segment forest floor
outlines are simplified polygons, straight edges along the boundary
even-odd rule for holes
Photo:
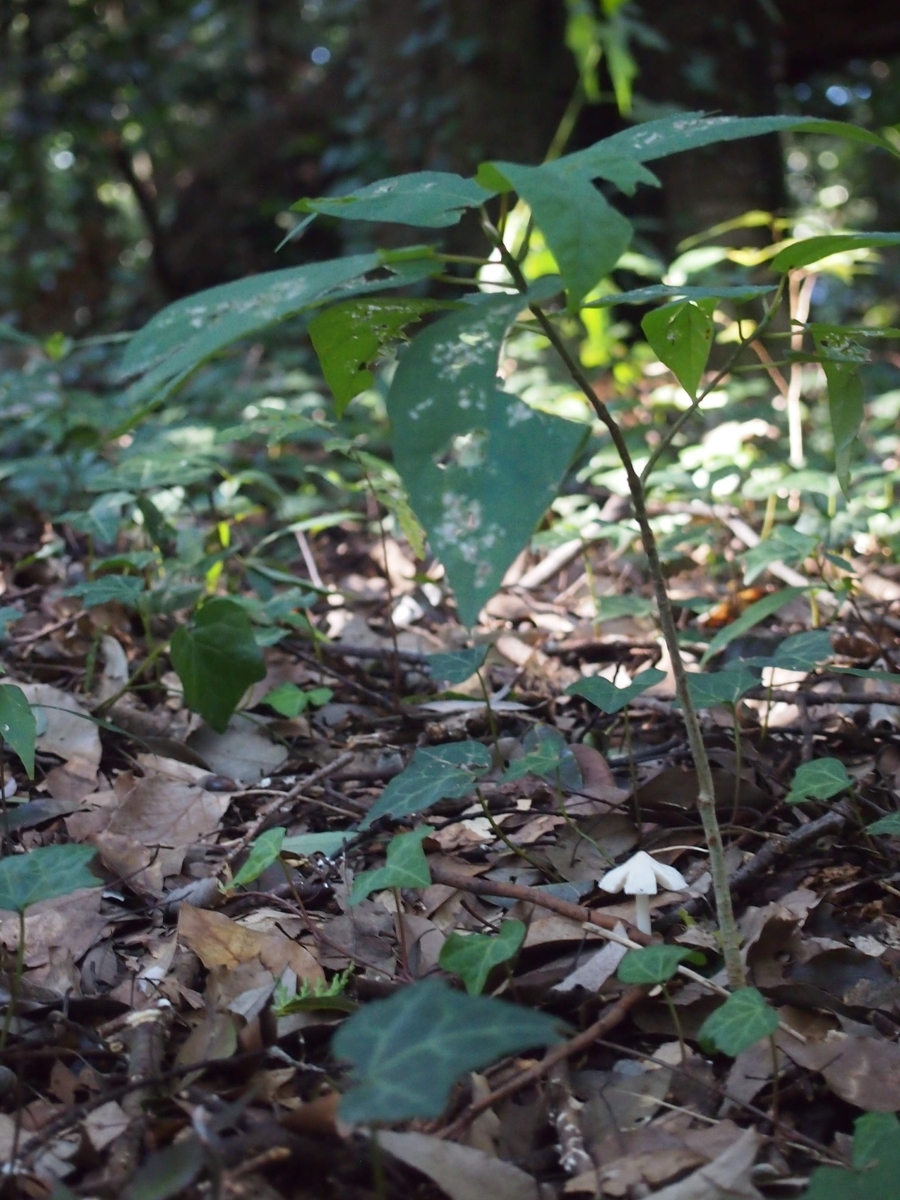
[[[0,1079],[2,1195],[111,1197],[400,1198],[656,1197],[665,1200],[800,1196],[817,1167],[866,1166],[852,1131],[858,1117],[900,1111],[900,891],[899,743],[900,571],[861,564],[850,600],[823,589],[816,609],[794,592],[763,622],[745,630],[740,613],[784,584],[719,595],[704,624],[681,608],[686,651],[692,666],[720,630],[718,666],[755,672],[736,692],[712,693],[702,711],[749,983],[778,1019],[755,1038],[698,1032],[727,995],[693,770],[668,664],[652,620],[633,603],[617,616],[596,597],[649,595],[640,574],[599,543],[540,561],[523,555],[467,639],[439,585],[423,582],[406,546],[387,537],[375,546],[337,530],[298,543],[296,571],[323,588],[309,614],[316,638],[292,632],[264,650],[266,671],[220,735],[185,707],[180,680],[160,652],[133,693],[126,686],[151,649],[137,617],[116,601],[88,606],[40,564],[7,576],[2,603],[20,610],[1,647],[5,669],[38,710],[36,781],[9,755],[3,765],[7,851],[78,842],[95,847],[102,883],[25,909],[23,970],[16,970],[19,915],[0,912],[6,1022]],[[380,1047],[391,1087],[429,1090],[431,1072],[452,1077],[439,1117],[366,1126],[342,1120],[337,1104],[360,1081],[330,1043],[337,1030],[369,1011],[369,1037],[415,983],[439,980],[458,997],[461,977],[469,990],[559,1019],[563,1040],[478,1061],[470,1046],[442,1065],[424,1014],[409,1010],[407,1057]],[[652,936],[636,931],[634,898],[602,891],[597,880],[639,848],[681,872],[686,887],[651,896]],[[647,942],[691,953],[668,958],[693,972],[657,985],[619,979],[623,956]],[[476,742],[488,759],[467,787],[449,786],[414,752]],[[808,1195],[888,1198],[880,1167],[819,1175]],[[566,689],[588,678],[620,686],[652,666],[655,684],[608,712]],[[716,584],[692,563],[669,580],[675,597],[716,597]],[[409,879],[384,859],[393,835],[416,829],[411,855]],[[404,800],[367,825],[366,815],[403,771],[409,784]],[[480,952],[460,959],[461,932]],[[8,564],[33,549],[4,546]]]

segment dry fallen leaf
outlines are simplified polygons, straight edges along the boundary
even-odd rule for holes
[[[378,1142],[389,1154],[424,1174],[441,1188],[451,1200],[524,1200],[538,1200],[538,1187],[532,1177],[511,1163],[490,1156],[483,1151],[417,1132],[401,1133],[383,1131],[377,1134]]]
[[[314,956],[307,948],[277,932],[259,933],[246,928],[222,914],[196,908],[184,903],[179,911],[178,932],[179,940],[192,949],[207,968],[222,967],[232,968],[258,957],[277,979],[287,967],[291,967],[299,981],[305,981],[311,985],[324,982],[324,972]]]

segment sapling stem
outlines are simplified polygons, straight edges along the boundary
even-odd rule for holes
[[[624,468],[657,602],[661,630],[670,655],[677,693],[682,709],[686,733],[697,776],[697,807],[710,855],[710,866],[724,960],[730,986],[735,989],[745,986],[746,978],[740,955],[740,938],[733,912],[723,840],[715,809],[714,781],[698,717],[690,696],[685,669],[682,660],[673,610],[667,592],[665,578],[647,508],[643,482],[637,471],[622,431],[549,318],[535,303],[532,310],[545,335],[601,422],[607,429]],[[526,293],[528,284],[518,264],[509,252],[486,214],[482,209],[482,225],[487,236],[497,248],[518,289]]]

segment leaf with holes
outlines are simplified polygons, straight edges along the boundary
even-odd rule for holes
[[[394,462],[435,555],[442,561],[455,592],[461,622],[473,626],[483,605],[499,587],[505,571],[526,543],[553,497],[588,427],[542,413],[498,388],[496,374],[500,349],[508,328],[528,302],[528,296],[491,295],[462,312],[452,314],[424,329],[401,358],[386,401],[392,426]],[[559,284],[544,280],[529,294],[538,299],[554,293]]]
[[[388,999],[370,1002],[342,1024],[332,1042],[334,1056],[352,1063],[352,1085],[341,1101],[340,1116],[347,1122],[396,1122],[416,1118],[436,1118],[444,1111],[453,1083],[467,1072],[478,1069],[503,1056],[562,1041],[561,1022],[545,1014],[488,997],[465,995],[436,980],[427,980],[410,985]]]
[[[526,928],[523,922],[516,920],[507,920],[502,922],[496,935],[451,933],[442,947],[438,961],[441,968],[460,977],[470,995],[480,995],[493,968],[513,958],[519,950],[525,938]]]
[[[30,780],[34,778],[34,764],[36,733],[36,719],[32,708],[27,698],[20,688],[13,684],[3,684],[0,688],[0,736],[19,757]]]
[[[284,827],[273,827],[260,835],[251,845],[249,854],[243,865],[228,886],[228,891],[253,883],[273,863],[278,859],[284,843],[286,831]]]
[[[418,813],[443,799],[459,799],[473,791],[476,779],[491,768],[491,754],[483,744],[472,741],[465,741],[440,746],[417,749],[411,762],[406,769],[390,781],[361,824],[360,829],[365,830],[378,818],[388,815],[398,818]]]
[[[489,649],[489,645],[482,645],[451,652],[432,654],[428,656],[428,670],[434,680],[446,683],[452,686],[462,683],[482,667]]]
[[[707,363],[711,347],[713,331],[712,313],[716,301],[684,301],[654,309],[643,318],[641,325],[647,339],[660,361],[670,368],[680,384],[692,399],[696,399],[698,387]]]
[[[326,380],[334,395],[337,415],[342,416],[351,400],[374,384],[374,376],[369,369],[390,342],[399,338],[405,326],[420,319],[429,312],[460,307],[454,303],[402,298],[354,300],[329,308],[318,314],[309,324],[308,331]]]
[[[431,884],[431,876],[422,845],[422,840],[434,831],[431,827],[425,826],[410,832],[395,836],[388,845],[385,866],[374,870],[363,872],[356,876],[349,900],[350,907],[360,903],[375,891],[396,888],[425,888]]]
[[[483,166],[478,177],[484,182],[488,177],[505,191],[511,186],[531,210],[533,217],[557,263],[567,289],[569,311],[576,311],[585,297],[613,268],[630,243],[633,230],[627,219],[611,206],[590,181],[577,175],[563,176],[551,164],[535,167],[497,161]]]
[[[656,985],[664,983],[676,974],[681,963],[692,957],[693,952],[683,947],[664,945],[657,945],[634,950],[629,950],[619,965],[617,975],[621,982],[631,985]]]
[[[101,886],[102,881],[87,869],[87,864],[97,855],[94,847],[68,844],[39,847],[21,855],[8,855],[0,860],[0,910],[23,912],[32,904],[68,894],[82,888]]]
[[[759,991],[752,987],[744,987],[732,993],[723,1005],[713,1011],[700,1028],[698,1036],[701,1046],[717,1050],[733,1058],[762,1038],[770,1036],[778,1027],[778,1017]]]
[[[885,1200],[896,1192],[897,1180],[900,1176],[900,1123],[894,1113],[872,1112],[863,1115],[856,1120],[852,1147],[852,1169],[828,1166],[818,1167],[812,1173],[808,1190],[804,1192],[802,1200]]]
[[[613,714],[620,711],[651,687],[665,680],[665,673],[655,668],[650,668],[640,673],[628,686],[620,687],[607,680],[597,677],[584,678],[566,688],[565,694],[581,696],[604,713]]]
[[[771,594],[752,604],[733,622],[718,632],[710,642],[700,661],[700,665],[704,666],[713,657],[733,641],[786,605],[790,601],[804,593],[806,589],[801,587],[790,587]]]
[[[801,803],[808,800],[826,800],[852,787],[852,781],[843,762],[836,758],[826,757],[801,764],[794,776],[790,791],[785,798],[785,802],[791,804]]]
[[[718,705],[735,706],[743,695],[758,684],[758,678],[744,666],[734,666],[714,673],[704,674],[691,672],[687,676],[688,690],[695,708],[708,708]]]
[[[179,626],[172,638],[170,654],[173,666],[183,684],[185,703],[192,711],[199,712],[216,732],[223,733],[239,702],[250,685],[266,676],[261,652],[254,638],[252,625],[244,608],[231,600],[215,598],[206,602],[196,614],[191,627]]]

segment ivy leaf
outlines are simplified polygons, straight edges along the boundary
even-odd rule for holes
[[[96,855],[95,847],[69,844],[40,847],[20,855],[8,855],[0,860],[0,910],[23,912],[32,904],[68,894],[82,888],[101,886],[102,881],[87,869],[87,865]]]
[[[251,845],[247,859],[229,884],[228,891],[253,883],[273,863],[277,860],[282,850],[286,832],[285,827],[273,827],[260,835]]]
[[[749,586],[768,566],[777,561],[788,563],[799,563],[814,554],[820,543],[819,539],[788,526],[779,525],[774,529],[771,537],[764,540],[739,556],[745,564],[744,580]]]
[[[433,552],[442,562],[456,594],[460,620],[471,627],[483,606],[499,587],[506,569],[523,548],[552,498],[588,427],[539,412],[498,388],[496,374],[500,348],[507,329],[528,301],[528,297],[501,294],[488,297],[427,327],[401,358],[386,401],[392,426],[394,460],[416,515],[426,532]],[[531,290],[534,299],[551,294],[559,286],[552,279]]]
[[[113,602],[117,602],[128,608],[136,608],[138,597],[147,590],[144,580],[140,577],[120,575],[105,575],[96,580],[80,584],[68,590],[66,594],[80,596],[85,609]]]
[[[331,857],[339,852],[343,847],[353,836],[352,831],[336,831],[331,832],[299,834],[284,839],[281,849],[282,853],[288,853],[307,858],[319,853],[325,857]]]
[[[750,670],[743,666],[734,666],[720,671],[706,674],[696,673],[688,673],[687,678],[688,690],[695,708],[707,708],[719,705],[734,706],[746,692],[758,685],[758,679]]]
[[[481,995],[492,968],[514,957],[524,941],[526,928],[523,922],[516,920],[507,920],[502,922],[496,935],[471,934],[465,935],[455,932],[450,934],[441,950],[438,962],[441,968],[460,977],[470,995]]]
[[[794,776],[790,791],[785,798],[785,802],[791,804],[801,803],[809,799],[826,800],[852,787],[852,781],[843,762],[835,758],[825,757],[801,764]]]
[[[771,660],[771,666],[791,670],[808,671],[829,659],[832,654],[831,637],[826,630],[812,630],[789,636],[777,646]]]
[[[437,1118],[445,1108],[453,1083],[468,1071],[476,1070],[501,1057],[533,1047],[551,1045],[562,1040],[559,1021],[547,1015],[488,997],[464,995],[435,980],[427,980],[408,986],[387,1000],[369,1002],[342,1025],[332,1041],[334,1056],[352,1062],[354,1086],[345,1094],[340,1107],[341,1118],[349,1122],[395,1122],[416,1118]]]
[[[583,784],[583,775],[574,754],[559,731],[550,726],[538,724],[529,729],[522,741],[524,756],[512,761],[502,776],[504,781],[514,781],[529,774],[548,779],[554,786],[576,792]]]
[[[453,686],[463,682],[480,669],[485,660],[489,646],[481,645],[452,652],[432,654],[428,656],[428,669],[433,679]]]
[[[252,625],[244,609],[232,600],[214,598],[206,602],[196,614],[191,627],[179,626],[172,637],[170,657],[183,686],[186,706],[193,711],[199,712],[216,732],[223,733],[237,705],[250,685],[266,676],[261,652],[254,638]]]
[[[494,194],[471,180],[449,172],[421,171],[380,180],[345,196],[308,199],[302,199],[291,206],[292,211],[328,215],[348,220],[361,220],[396,223],[429,228],[447,227],[457,224],[466,209],[481,206]],[[289,241],[301,231],[295,229],[284,241]]]
[[[269,692],[261,702],[287,718],[294,718],[311,706],[318,707],[329,702],[334,693],[332,689],[324,687],[316,688],[306,691],[292,683],[285,683]]]
[[[806,589],[801,587],[790,587],[771,594],[752,604],[733,622],[721,630],[714,636],[700,661],[700,665],[704,666],[713,657],[733,641],[755,626],[761,621],[770,616],[798,596],[802,595]]]
[[[468,795],[473,789],[476,779],[491,767],[491,755],[487,748],[478,742],[465,741],[434,747],[417,749],[412,760],[405,770],[391,780],[360,825],[360,830],[366,830],[376,819],[389,814],[396,818],[412,815],[425,809],[443,799],[457,799]]]
[[[900,1174],[900,1123],[894,1113],[871,1112],[861,1116],[855,1122],[852,1152],[853,1156],[852,1169],[827,1166],[816,1168],[811,1175],[809,1188],[803,1195],[803,1200],[883,1200],[896,1190],[896,1182]]]
[[[629,951],[619,963],[617,974],[621,982],[631,985],[656,985],[664,983],[676,974],[680,963],[691,957],[693,952],[683,947],[664,945],[657,945]]]
[[[640,673],[627,687],[619,687],[607,680],[597,677],[584,678],[566,688],[565,694],[582,696],[602,712],[609,714],[617,713],[648,689],[666,678],[665,673],[655,668],[650,668]]]
[[[752,987],[745,987],[733,992],[722,1006],[713,1011],[700,1027],[698,1038],[702,1046],[708,1046],[730,1056],[735,1057],[764,1037],[771,1035],[778,1027],[778,1016],[774,1009],[770,1007],[760,992]]]
[[[654,309],[644,317],[641,324],[647,339],[660,361],[670,368],[684,389],[692,399],[696,399],[698,387],[708,360],[712,342],[713,328],[711,313],[715,306],[715,301],[686,301]]]
[[[497,161],[489,166],[512,186],[530,209],[558,265],[568,292],[568,307],[570,312],[576,311],[585,297],[613,268],[630,243],[633,230],[627,219],[611,206],[589,180],[577,175],[563,176],[551,164],[535,167]]]
[[[21,760],[29,779],[34,779],[34,763],[36,732],[36,719],[32,708],[26,696],[18,686],[11,684],[5,684],[0,687],[0,738],[6,741]]]
[[[882,817],[866,827],[868,832],[876,834],[891,836],[900,836],[900,812],[895,812]]]
[[[387,846],[386,866],[374,870],[363,872],[356,876],[349,900],[350,907],[359,904],[373,892],[393,888],[425,888],[431,884],[431,876],[422,845],[423,839],[434,831],[431,827],[425,826],[408,833],[396,835]]]
[[[772,270],[783,273],[790,270],[808,266],[832,255],[855,250],[863,250],[900,245],[900,233],[887,233],[867,232],[816,236],[797,241],[778,253],[771,261]]]
[[[399,337],[404,327],[429,312],[459,307],[453,303],[401,298],[354,300],[326,309],[310,321],[308,331],[326,380],[334,395],[337,415],[342,416],[351,400],[374,384],[374,376],[368,367],[374,363],[389,342]]]

